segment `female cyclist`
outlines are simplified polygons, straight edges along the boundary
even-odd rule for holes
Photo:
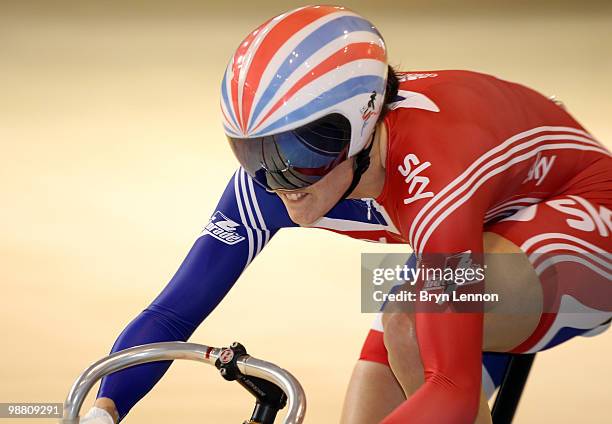
[[[511,316],[464,309],[451,302],[411,312],[380,313],[367,337],[348,389],[342,419],[343,423],[467,423],[491,421],[486,399],[496,387],[510,352],[534,352],[549,348],[578,335],[590,335],[606,329],[612,315],[611,255],[612,161],[610,153],[559,105],[529,88],[484,74],[465,71],[396,72],[388,66],[386,46],[378,30],[366,19],[340,6],[305,6],[270,19],[247,36],[229,62],[220,90],[224,130],[241,165],[230,180],[215,212],[172,280],[157,298],[124,329],[111,351],[146,343],[187,339],[226,294],[244,269],[282,227],[320,227],[358,239],[410,245],[422,264],[438,253],[447,259],[459,254],[478,265],[487,265],[485,285],[453,286],[458,293],[480,291],[499,293],[504,311],[532,311]],[[96,403],[83,422],[120,421],[163,375],[171,363],[167,361],[127,369],[103,378]],[[508,272],[503,261],[482,264],[484,253],[513,253],[512,271]]]

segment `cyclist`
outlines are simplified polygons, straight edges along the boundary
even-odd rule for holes
[[[466,423],[491,421],[486,400],[499,381],[510,352],[534,352],[550,348],[577,335],[593,335],[608,327],[612,313],[611,256],[612,160],[609,152],[557,103],[526,87],[488,75],[466,71],[395,72],[387,63],[386,45],[377,29],[366,19],[340,6],[305,6],[272,18],[248,35],[231,58],[222,81],[221,102],[224,130],[241,165],[229,182],[214,213],[166,289],[122,331],[111,352],[150,342],[186,340],[233,286],[237,278],[280,228],[300,226],[322,228],[363,240],[410,245],[420,261],[427,262],[427,254],[461,255],[481,265],[483,252],[514,253],[522,258],[510,274],[494,263],[487,271],[485,290],[508,294],[501,303],[511,311],[527,306],[538,313],[517,314],[510,323],[503,316],[441,305],[441,310],[379,314],[368,335],[349,385],[342,418],[345,423],[400,422]],[[120,421],[167,371],[170,361],[140,365],[105,377],[85,423]],[[472,292],[477,285],[453,286],[457,292]],[[567,264],[573,265],[573,275],[559,272]]]

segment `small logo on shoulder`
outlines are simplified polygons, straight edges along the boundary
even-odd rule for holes
[[[438,74],[434,73],[399,73],[398,77],[398,81],[401,82],[410,81],[427,78],[434,78],[438,76]]]
[[[220,212],[216,211],[202,232],[202,236],[207,234],[226,244],[231,245],[237,244],[245,239],[245,237],[241,235],[235,230],[241,225],[233,221]]]

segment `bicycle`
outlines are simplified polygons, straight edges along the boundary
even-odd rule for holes
[[[292,374],[276,365],[249,355],[243,345],[237,342],[232,343],[229,348],[216,348],[188,342],[162,342],[137,346],[114,353],[99,360],[83,371],[73,384],[64,403],[63,416],[59,421],[60,424],[79,424],[79,411],[87,395],[96,382],[106,375],[135,365],[158,361],[183,359],[199,361],[216,367],[226,381],[236,381],[257,399],[250,419],[242,424],[273,424],[279,411],[288,405],[283,424],[303,424],[306,408],[306,396],[301,384]],[[493,424],[511,424],[536,354],[515,354],[512,358],[498,392],[492,411]]]

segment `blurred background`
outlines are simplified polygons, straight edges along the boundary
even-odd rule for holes
[[[0,1],[0,198],[0,248],[1,262],[0,331],[4,347],[0,357],[0,401],[62,402],[76,376],[92,362],[107,354],[123,327],[149,304],[170,279],[208,218],[237,164],[224,138],[218,105],[219,84],[228,59],[244,36],[267,18],[304,3],[287,1],[76,1]],[[612,146],[612,3],[608,1],[377,1],[343,2],[375,23],[387,40],[392,64],[403,70],[472,69],[519,82],[564,101],[570,112],[607,146]],[[309,423],[338,422],[344,389],[373,315],[360,314],[360,252],[401,251],[399,247],[368,244],[320,230],[282,230],[242,277],[222,304],[196,332],[191,341],[218,346],[241,340],[254,355],[280,364],[300,378],[309,396]],[[515,422],[522,423],[557,422],[609,422],[612,337],[608,333],[592,339],[579,338],[538,356]],[[240,422],[251,413],[251,397],[236,385],[223,382],[212,368],[195,363],[176,362],[156,387],[128,414],[129,423]],[[89,409],[98,386],[84,404]]]

